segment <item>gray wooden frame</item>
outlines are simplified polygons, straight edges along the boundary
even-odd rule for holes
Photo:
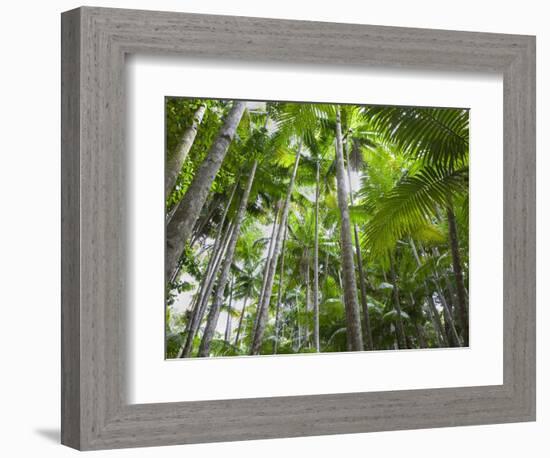
[[[346,433],[526,421],[535,420],[535,37],[525,36],[280,20],[85,7],[62,13],[62,443],[82,450]],[[454,388],[136,405],[126,403],[125,358],[126,256],[125,113],[124,60],[128,53],[149,53],[313,64],[368,65],[459,71],[502,72],[504,82],[504,385]]]

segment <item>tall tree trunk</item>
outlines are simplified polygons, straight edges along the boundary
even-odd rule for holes
[[[276,268],[281,247],[282,238],[288,215],[292,193],[300,159],[301,149],[300,144],[296,157],[283,208],[271,259],[269,265],[267,280],[263,296],[258,304],[257,323],[250,352],[251,356],[259,354],[267,321]]]
[[[433,301],[433,297],[431,297],[426,284],[425,286],[425,292],[428,297],[427,299],[428,305],[426,309],[428,315],[432,323],[436,337],[437,342],[439,348],[444,348],[449,346],[447,337],[443,331],[437,310]]]
[[[397,314],[396,326],[398,338],[398,344],[400,349],[407,349],[407,342],[402,317],[402,313],[400,303],[399,290],[397,284],[397,279],[395,271],[393,256],[390,254],[390,271],[391,279],[393,286],[392,292],[394,303],[394,307]]]
[[[203,217],[201,209],[201,214],[198,219],[193,228],[189,244],[190,242],[191,247],[197,240],[202,230],[206,224],[211,218],[213,214],[216,209],[219,202],[220,195],[214,194],[211,199],[207,199],[203,208],[207,207],[207,212]],[[166,215],[165,223],[166,227],[170,222],[174,214],[177,210],[181,201],[172,207]]]
[[[231,221],[224,237],[223,244],[218,254],[214,268],[208,280],[208,284],[204,295],[202,299],[201,308],[201,317],[203,317],[205,313],[206,308],[210,299],[220,269],[230,241],[232,235],[235,227],[234,221]]]
[[[236,333],[235,341],[234,346],[238,346],[240,336],[244,319],[244,318],[246,311],[246,307],[248,299],[248,294],[247,294],[244,299],[243,306],[242,308]]]
[[[449,312],[449,313],[452,318],[456,328],[459,335],[461,334],[460,329],[460,318],[458,315],[457,317],[459,308],[455,305],[458,300],[456,295],[453,290],[449,276],[447,272],[443,272],[440,278],[442,285],[445,285],[440,289],[447,295],[445,296]],[[446,328],[448,333],[451,334],[451,329],[449,324],[447,322]]]
[[[443,297],[442,301],[447,307],[448,311],[444,310],[444,328],[449,342],[454,343],[455,346],[460,346],[457,339],[454,335],[453,325],[459,336],[458,328],[456,327],[457,321],[455,314],[458,308],[453,305],[457,296],[454,294],[446,270],[440,277],[438,270],[434,268],[434,277],[435,275],[438,291],[438,296]],[[440,258],[439,248],[435,247],[431,249],[431,253],[436,259]],[[443,296],[445,290],[441,286],[441,281],[443,281],[446,287],[448,295]]]
[[[371,331],[370,320],[366,290],[365,278],[363,268],[362,256],[358,232],[357,224],[353,223],[355,248],[357,261],[357,269],[359,280],[361,305],[363,313],[364,329],[364,333],[366,341],[366,350],[373,350],[372,333]],[[350,204],[354,206],[354,201],[351,177],[349,154],[349,141],[345,148],[347,167],[347,173],[349,186]]]
[[[228,200],[224,208],[212,250],[205,273],[203,277],[198,295],[196,297],[195,306],[187,327],[187,336],[180,357],[188,357],[192,350],[194,338],[200,323],[203,317],[200,313],[203,300],[210,278],[215,271],[216,265],[219,265],[218,261],[220,254],[220,247],[225,248],[223,230],[229,209],[231,206],[239,180],[237,179],[232,189]]]
[[[436,267],[433,270],[433,276],[432,280],[435,287],[435,291],[437,294],[441,303],[443,309],[443,313],[445,320],[449,327],[449,334],[447,337],[447,341],[452,345],[454,343],[455,346],[462,346],[463,344],[457,332],[452,314],[448,304],[444,295],[442,292],[439,282],[440,277]],[[421,245],[420,249],[422,250],[423,256],[427,254]]]
[[[298,301],[295,301],[292,305],[294,306],[296,317],[294,330],[293,328],[293,351],[297,353],[299,349],[301,344],[301,336],[300,331],[301,333],[299,318],[299,310]]]
[[[326,288],[328,277],[329,270],[328,267],[329,255],[328,250],[325,255],[324,269],[324,273],[323,284],[325,288]]]
[[[319,233],[318,235],[319,227],[319,189],[320,163],[317,159],[316,170],[316,180],[315,203],[315,223],[314,246],[314,277],[313,294],[314,330],[313,334],[314,340],[314,345],[316,352],[320,352],[319,320]]]
[[[340,228],[340,233],[342,253],[343,276],[347,334],[347,339],[349,343],[349,347],[351,351],[363,351],[363,343],[355,274],[353,246],[351,238],[351,230],[346,183],[341,127],[340,110],[337,106],[336,119],[336,162],[338,203],[341,221]]]
[[[399,335],[397,329],[397,328],[392,322],[390,325],[390,330],[393,331],[394,338],[393,343],[393,348],[394,350],[398,350],[400,349],[399,342]]]
[[[234,225],[229,222],[222,240],[218,248],[214,250],[210,259],[207,271],[202,281],[195,308],[188,326],[186,339],[181,356],[182,357],[188,357],[192,354],[194,340],[204,316],[214,286],[215,280],[230,238]]]
[[[208,207],[204,215],[199,218],[193,229],[189,244],[192,246],[195,244],[203,232],[203,231],[207,224],[211,221],[214,214],[218,206],[219,200],[219,194],[217,194],[204,206]],[[240,181],[237,178],[236,182]]]
[[[219,204],[219,200],[216,196],[210,202],[208,211],[203,220],[199,222],[193,230],[194,234],[189,245],[193,246],[198,238],[198,233],[202,232],[205,226],[211,219],[216,209]],[[227,214],[233,200],[235,192],[238,186],[240,179],[240,173],[239,173],[231,190],[230,196],[223,211],[218,230],[217,235],[220,233],[226,220]],[[179,266],[175,272],[174,279],[177,275],[178,270],[179,272]],[[216,245],[214,245],[213,252],[216,252]],[[216,235],[216,242],[218,242],[218,238]]]
[[[456,220],[454,213],[450,205],[447,208],[447,215],[452,258],[453,269],[454,273],[457,293],[458,305],[458,309],[463,339],[465,347],[469,345],[469,331],[468,308],[465,289],[461,262],[458,243],[458,236]]]
[[[437,272],[435,275],[434,283],[436,287],[436,291],[442,305],[445,317],[450,329],[450,339],[454,342],[456,346],[463,346],[463,345],[456,329],[452,315],[447,302],[446,298],[443,293],[441,287],[439,283],[439,278]]]
[[[224,159],[246,107],[246,102],[240,101],[234,103],[205,159],[202,163],[166,229],[166,244],[165,277],[168,280],[176,269],[192,230],[199,216],[212,184]]]
[[[310,277],[309,254],[309,250],[306,250],[306,257],[307,261],[306,272],[306,295],[305,312],[306,310],[305,317],[305,342],[310,349],[311,347],[311,343],[309,337],[309,330],[310,326],[309,317],[309,311],[312,309],[311,304],[311,294]]]
[[[273,354],[277,353],[280,332],[279,329],[280,311],[282,295],[283,281],[284,274],[285,254],[285,249],[287,234],[288,227],[285,223],[284,232],[281,253],[281,259],[278,288],[276,309],[275,326],[275,338],[274,345]]]
[[[280,215],[280,200],[276,206],[276,211],[274,217],[268,250],[264,267],[263,277],[262,281],[262,285],[259,296],[257,306],[257,311],[254,322],[253,331],[253,335],[255,335],[257,329],[260,316],[259,312],[261,304],[263,303],[265,291],[269,275],[269,271],[272,260],[274,246],[278,231],[278,225],[277,225]]]
[[[345,303],[344,290],[342,278],[341,269],[338,269],[338,282],[340,293],[340,298],[341,302],[344,306],[345,308]],[[351,351],[351,343],[350,339],[346,338],[346,345],[347,351]]]
[[[194,113],[192,123],[184,132],[174,154],[171,159],[167,160],[165,178],[165,196],[167,197],[171,194],[186,158],[192,146],[196,136],[198,128],[202,121],[206,110],[206,105],[201,104]]]
[[[448,339],[445,333],[439,317],[439,314],[433,300],[433,296],[428,287],[428,284],[424,280],[424,285],[425,293],[427,297],[428,305],[437,340],[440,347],[444,346],[448,346]],[[409,244],[413,253],[417,265],[420,269],[421,265],[422,265],[414,242],[411,237],[409,240]]]
[[[234,254],[241,227],[245,214],[249,196],[256,172],[258,162],[254,160],[249,176],[235,219],[234,226],[232,233],[221,268],[216,286],[216,290],[213,302],[209,312],[207,323],[204,332],[199,349],[199,356],[204,357],[209,356],[211,342],[216,328],[223,299],[224,291],[229,275],[231,266],[233,262]]]
[[[300,317],[300,311],[299,302],[297,299],[295,303],[296,313],[297,337],[297,347],[296,352],[297,352],[301,349],[302,345],[302,325]]]
[[[422,323],[424,323],[425,319],[422,308],[421,304],[417,304],[412,293],[410,293],[410,298],[412,307],[420,316],[420,324],[417,319],[414,320],[414,324],[417,331],[417,335],[418,341],[420,345],[420,348],[427,348],[427,343],[425,334],[425,330]]]
[[[440,277],[436,266],[434,267],[432,280],[434,287],[443,309],[443,316],[445,321],[447,334],[447,339],[451,346],[463,346],[463,343],[456,329],[455,322],[451,308],[442,290],[440,283]],[[427,254],[421,245],[420,247],[425,257]],[[431,256],[438,256],[433,251]]]
[[[230,340],[231,328],[231,315],[232,311],[233,293],[234,283],[233,279],[230,283],[230,295],[227,314],[227,317],[225,333],[225,340],[228,344]]]

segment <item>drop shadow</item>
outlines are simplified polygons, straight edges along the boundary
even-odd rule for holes
[[[54,442],[58,444],[60,443],[60,430],[58,429],[52,429],[42,428],[40,429],[36,429],[35,432],[38,435],[52,442]]]

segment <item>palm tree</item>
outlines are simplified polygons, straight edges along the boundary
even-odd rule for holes
[[[336,113],[336,162],[338,190],[338,203],[340,211],[341,224],[340,229],[342,255],[344,296],[347,320],[347,334],[349,351],[358,351],[363,350],[363,344],[355,275],[355,270],[353,248],[351,237],[350,215],[349,213],[343,152],[340,109],[337,106]]]
[[[230,287],[229,297],[229,301],[227,309],[227,318],[226,322],[225,335],[224,339],[226,343],[230,343],[231,334],[232,330],[232,320],[231,320],[233,312],[233,307],[232,309],[233,301],[234,284],[234,280],[232,277],[229,281]]]
[[[229,223],[226,228],[224,226],[229,209],[233,201],[238,182],[236,182],[233,187],[226,205],[223,212],[221,220],[218,227],[214,245],[205,271],[202,277],[201,286],[195,297],[194,305],[190,320],[187,325],[185,342],[182,348],[181,357],[189,357],[192,351],[194,339],[205,313],[207,304],[214,286],[214,280],[217,276],[221,261],[226,250],[226,246],[232,227]]]
[[[443,331],[443,327],[441,324],[440,318],[433,300],[433,296],[429,290],[428,284],[425,280],[423,283],[425,296],[426,296],[430,318],[433,324],[437,339],[439,347],[444,347],[448,346],[448,342],[446,334]],[[421,268],[422,266],[414,240],[410,237],[409,242],[417,267]]]
[[[267,321],[268,314],[276,268],[281,247],[282,239],[287,218],[293,189],[300,159],[301,144],[299,145],[296,154],[293,168],[289,183],[286,197],[282,208],[281,221],[278,228],[273,248],[273,253],[270,259],[265,287],[259,303],[258,302],[257,323],[255,328],[254,339],[250,351],[251,356],[259,354],[260,349]]]
[[[464,342],[468,346],[468,308],[458,244],[457,228],[452,207],[453,198],[467,192],[469,139],[469,111],[462,109],[448,109],[404,107],[370,107],[364,110],[371,126],[383,139],[402,151],[404,155],[418,159],[421,165],[415,174],[405,176],[388,201],[380,211],[381,215],[376,223],[371,226],[369,237],[379,237],[374,233],[388,222],[391,226],[383,235],[387,240],[396,239],[414,226],[424,223],[434,217],[438,208],[447,208],[447,215],[452,258],[457,291],[459,312]]]
[[[319,212],[320,170],[320,161],[316,160],[316,175],[315,198],[315,221],[314,238],[315,236],[314,245],[314,289],[313,293],[314,297],[314,343],[316,351],[320,353],[319,318]]]
[[[462,332],[465,345],[467,346],[469,341],[469,335],[468,310],[466,294],[464,283],[461,258],[459,249],[458,234],[456,219],[451,202],[447,206],[447,219],[449,230],[449,237],[452,256],[453,271],[455,277],[460,320]]]
[[[288,230],[288,224],[285,224],[282,244],[281,255],[281,259],[279,277],[278,287],[277,292],[276,313],[275,318],[275,336],[273,348],[273,353],[276,354],[279,340],[280,328],[279,320],[280,316],[281,303],[282,297],[283,287],[283,283],[285,271],[285,248]]]
[[[249,224],[245,221],[244,225],[248,227],[243,231],[236,248],[236,262],[234,266],[236,272],[235,291],[235,299],[242,302],[241,310],[238,323],[234,342],[234,346],[238,348],[242,334],[244,319],[248,311],[247,306],[249,299],[253,298],[260,291],[261,269],[260,260],[264,247],[264,240],[262,240],[262,232],[255,223]]]
[[[356,146],[363,138],[357,136],[363,127],[363,119],[356,107],[347,107],[342,113],[346,114],[346,122],[347,126],[344,146],[346,166],[349,188],[349,195],[350,205],[354,207],[354,193],[351,174],[352,164],[350,152],[352,145]],[[366,289],[366,279],[363,266],[363,259],[359,237],[358,225],[354,221],[353,226],[358,279],[360,288],[360,298],[364,321],[364,332],[367,350],[373,350],[372,336]],[[354,171],[357,171],[359,165],[362,161],[362,155],[354,148],[354,165]]]
[[[199,356],[204,357],[209,355],[211,341],[214,335],[218,320],[223,300],[223,295],[229,276],[230,269],[233,262],[233,258],[242,223],[244,218],[249,196],[255,176],[258,161],[254,159],[249,175],[234,222],[234,227],[228,245],[216,285],[216,292],[210,309],[206,326],[199,349]]]

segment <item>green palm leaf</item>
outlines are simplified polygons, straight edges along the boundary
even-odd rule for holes
[[[364,114],[373,130],[379,132],[387,141],[396,145],[405,155],[421,159],[427,164],[449,168],[455,168],[467,163],[469,147],[469,111],[465,109],[450,108],[385,107],[375,106],[364,108]]]
[[[468,167],[453,171],[429,167],[419,170],[416,174],[404,177],[388,194],[378,205],[374,214],[367,224],[364,236],[364,241],[368,247],[376,253],[383,253],[395,245],[396,241],[406,235],[414,234],[420,227],[425,227],[435,216],[437,206],[445,208],[453,195],[466,192],[468,184]]]

